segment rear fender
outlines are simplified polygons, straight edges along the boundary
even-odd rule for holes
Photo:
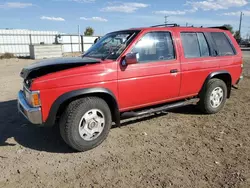
[[[227,98],[230,98],[231,92],[232,83],[232,79],[230,73],[228,71],[222,70],[224,71],[218,71],[210,73],[207,77],[203,84],[201,91],[199,93],[200,96],[203,90],[204,91],[206,85],[210,79],[217,78],[222,80],[226,83],[228,91],[227,94]]]

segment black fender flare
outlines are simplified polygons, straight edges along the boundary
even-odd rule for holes
[[[230,78],[229,82],[226,82],[226,83],[228,90],[228,95],[227,97],[229,98],[231,93],[232,79],[231,75],[228,71],[224,70],[220,70],[222,71],[218,71],[210,73],[207,77],[204,82],[201,90],[199,94],[201,93],[206,85],[210,79],[215,78],[220,78],[220,76],[226,75],[230,77]],[[225,81],[224,79],[223,81]]]
[[[116,98],[112,91],[108,90],[110,89],[102,88],[86,88],[84,89],[74,90],[63,94],[56,99],[52,105],[49,112],[48,117],[44,124],[45,127],[50,127],[54,125],[56,121],[58,111],[61,105],[65,102],[71,99],[80,97],[86,95],[94,95],[92,96],[99,95],[107,95],[111,98],[115,109],[111,109],[110,108],[111,112],[113,111],[114,114],[112,114],[114,120],[115,119],[115,124],[119,124],[120,120],[120,116],[118,103]]]

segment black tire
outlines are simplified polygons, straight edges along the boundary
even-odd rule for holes
[[[60,132],[63,139],[69,146],[78,151],[86,151],[95,147],[96,147],[102,143],[106,138],[107,137],[112,124],[111,113],[110,109],[106,102],[102,99],[97,97],[87,97],[85,98],[79,99],[72,102],[68,105],[65,111],[62,115],[60,119],[59,126],[60,124]],[[91,109],[97,109],[101,111],[103,113],[104,117],[104,127],[100,135],[93,140],[84,140],[81,136],[79,132],[79,124],[83,115]]]
[[[200,109],[205,113],[208,114],[213,114],[218,112],[224,107],[227,97],[227,87],[224,81],[216,78],[209,80],[208,82],[203,89],[200,95],[200,100],[198,104]],[[213,90],[217,88],[220,87],[223,91],[223,97],[219,106],[217,107],[213,107],[211,103],[210,98],[211,95]]]

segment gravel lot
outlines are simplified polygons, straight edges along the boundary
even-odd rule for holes
[[[16,95],[21,86],[21,80],[19,73],[22,67],[33,62],[32,60],[16,59],[0,60],[0,187],[12,188],[43,187],[127,187],[150,187],[194,187],[201,188],[205,187],[222,188],[243,187],[250,188],[250,67],[250,59],[245,59],[244,72],[245,78],[238,90],[234,90],[224,109],[220,113],[213,115],[203,115],[193,106],[184,107],[167,114],[146,117],[122,123],[122,127],[112,129],[106,141],[100,146],[90,151],[82,153],[75,153],[64,144],[56,128],[51,129],[39,128],[31,125],[17,113],[16,104]]]

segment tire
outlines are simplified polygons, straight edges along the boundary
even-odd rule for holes
[[[227,87],[224,81],[223,81],[219,79],[215,78],[208,81],[208,82],[203,89],[200,96],[200,100],[198,104],[200,109],[205,113],[208,114],[213,114],[219,112],[224,106],[226,101],[227,95]],[[218,99],[219,97],[219,101],[215,99]],[[216,96],[214,100],[214,96]],[[213,96],[212,97],[212,92],[213,94]],[[222,91],[223,93],[220,92]]]
[[[80,151],[86,151],[98,146],[105,140],[108,135],[110,129],[112,124],[111,112],[108,105],[103,99],[96,97],[88,97],[80,99],[74,101],[69,104],[64,112],[61,117],[59,123],[61,136],[66,143],[75,150]],[[89,132],[93,132],[98,129],[98,131],[93,134]]]

